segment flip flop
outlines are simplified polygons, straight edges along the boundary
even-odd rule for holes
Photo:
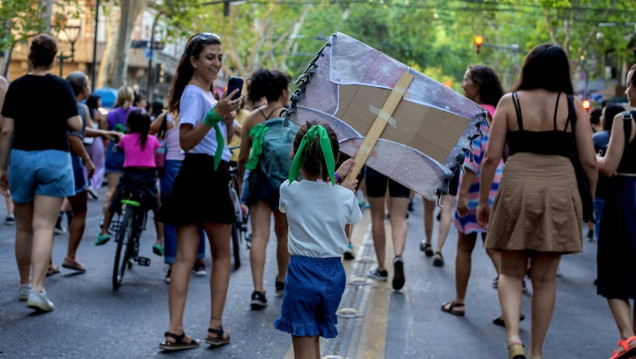
[[[492,323],[499,326],[505,327],[505,323],[503,318],[502,316],[498,316],[492,320]],[[522,321],[525,319],[525,315],[521,313],[520,317],[520,321]]]
[[[110,234],[106,233],[108,234],[98,234],[97,239],[95,243],[95,245],[99,246],[107,243],[110,239]]]
[[[158,244],[160,243],[155,243],[152,248],[153,253],[159,256],[163,256],[164,254],[164,249],[163,245]]]
[[[86,267],[80,262],[76,260],[66,257],[63,262],[62,267],[69,269],[75,270],[80,272],[84,272],[86,271]]]
[[[168,342],[166,341],[159,344],[159,348],[168,351],[174,351],[192,349],[198,348],[200,344],[199,340],[190,339],[188,343],[184,342],[185,336],[185,332],[180,335],[175,334],[170,332],[165,332],[164,335],[166,337],[170,337],[176,340],[174,343]]]
[[[458,316],[462,316],[462,318],[465,314],[465,311],[459,311],[454,308],[464,308],[464,304],[462,303],[457,303],[454,301],[450,302],[447,302],[442,305],[441,310],[448,313]]]

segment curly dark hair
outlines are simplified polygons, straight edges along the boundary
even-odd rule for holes
[[[248,99],[253,102],[257,102],[264,96],[266,97],[268,102],[278,100],[283,91],[287,89],[291,79],[290,75],[277,70],[259,69],[251,75],[247,82],[248,86]]]
[[[328,172],[320,144],[320,141],[316,138],[311,145],[305,147],[306,160],[302,167],[307,174],[314,175],[318,175],[323,181],[330,181],[328,177]],[[339,145],[337,136],[333,130],[328,124],[309,121],[299,128],[293,143],[292,159],[294,157],[298,149],[303,138],[314,125],[321,125],[326,129],[331,143],[332,151],[334,155],[334,161],[337,161],[337,157],[339,152]]]
[[[468,68],[472,81],[479,85],[479,97],[482,104],[486,104],[496,106],[503,95],[503,90],[499,78],[493,69],[485,65],[469,65]]]
[[[47,34],[40,34],[33,37],[28,56],[28,59],[34,69],[50,68],[52,65],[58,49],[56,40],[51,36]]]

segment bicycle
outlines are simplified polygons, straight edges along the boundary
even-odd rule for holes
[[[240,252],[241,243],[245,239],[248,228],[247,224],[248,222],[248,212],[243,210],[244,206],[242,205],[238,191],[239,187],[238,174],[238,167],[235,162],[231,162],[229,168],[230,179],[228,186],[229,194],[233,204],[235,220],[232,226],[231,236],[234,261],[234,268],[239,269],[241,265]]]
[[[136,191],[132,191],[125,194],[121,201],[123,214],[118,214],[117,220],[113,222],[111,228],[116,231],[115,239],[117,246],[114,263],[112,280],[113,290],[117,291],[122,283],[126,269],[132,269],[134,262],[142,266],[149,266],[151,261],[150,258],[144,257],[138,255],[141,235],[146,226],[147,216],[148,211],[142,208],[142,194]]]

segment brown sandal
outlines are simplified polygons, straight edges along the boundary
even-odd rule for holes
[[[230,343],[230,332],[223,330],[222,325],[219,329],[209,328],[207,333],[216,335],[216,337],[207,336],[205,342],[215,347],[224,345]]]
[[[65,257],[62,267],[69,269],[75,270],[79,272],[84,272],[86,271],[86,267],[80,262],[75,259],[72,259],[68,257]]]

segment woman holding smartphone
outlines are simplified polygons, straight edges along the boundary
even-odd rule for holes
[[[231,253],[230,248],[231,224],[234,220],[233,208],[228,191],[229,174],[227,165],[232,155],[226,143],[232,137],[235,112],[240,107],[240,99],[230,100],[237,91],[227,94],[217,102],[210,90],[222,66],[223,53],[220,36],[209,33],[199,33],[190,38],[179,63],[169,94],[169,111],[180,117],[179,136],[181,147],[186,153],[182,166],[173,186],[173,191],[161,208],[158,215],[160,221],[177,226],[177,254],[172,269],[169,293],[170,324],[160,348],[166,350],[178,350],[198,348],[199,341],[186,336],[183,327],[183,317],[191,269],[196,259],[201,229],[205,230],[209,240],[212,256],[212,269],[210,281],[211,303],[211,316],[205,342],[214,346],[227,344],[230,340],[229,332],[222,328],[222,318],[229,282],[231,267]]]

